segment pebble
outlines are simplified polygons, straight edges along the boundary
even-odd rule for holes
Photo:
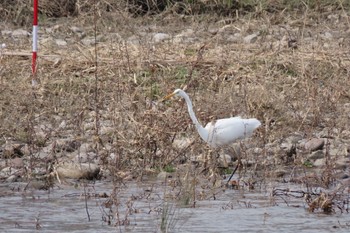
[[[66,163],[62,163],[56,168],[57,174],[58,172],[59,177],[69,178],[76,179],[87,179],[91,180],[92,179],[97,178],[100,172],[100,168],[98,165],[90,163],[80,163],[64,162]]]
[[[67,42],[65,40],[61,39],[56,39],[55,42],[58,46],[62,46],[63,47],[67,45]]]
[[[309,160],[315,160],[324,158],[324,154],[325,155],[323,151],[321,150],[317,150],[319,151],[315,151],[311,153],[308,157]]]
[[[325,165],[325,159],[323,158],[319,159],[317,159],[313,162],[313,166],[320,167]]]
[[[324,139],[320,138],[314,138],[312,139],[311,139],[307,142],[305,144],[305,149],[311,151],[322,150],[324,146],[325,142]]]
[[[188,138],[178,138],[180,139],[175,139],[173,142],[173,147],[174,147],[181,150],[181,149],[185,149],[189,147],[189,145],[194,141]]]
[[[20,38],[21,37],[27,37],[31,34],[29,32],[23,29],[17,29],[13,31],[12,32],[12,37]]]
[[[284,175],[288,173],[287,170],[283,169],[278,169],[274,171],[275,176],[279,178],[283,177]]]
[[[218,162],[219,162],[219,165],[218,166],[225,168],[229,167],[229,166],[232,162],[231,156],[227,154],[220,154]]]
[[[251,43],[255,43],[258,37],[258,33],[254,33],[254,34],[249,35],[243,38],[244,43],[248,43],[247,44]]]
[[[153,41],[157,43],[170,39],[170,35],[165,33],[155,33],[157,34],[153,35]]]

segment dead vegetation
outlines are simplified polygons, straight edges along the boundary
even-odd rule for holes
[[[190,138],[196,135],[183,101],[160,102],[161,97],[179,87],[186,87],[193,100],[196,113],[202,123],[221,118],[238,115],[259,118],[263,123],[252,143],[245,148],[245,158],[255,164],[249,168],[246,163],[243,172],[250,168],[256,172],[246,184],[252,188],[260,176],[273,177],[272,171],[279,167],[305,168],[308,153],[295,146],[287,152],[282,149],[281,142],[295,135],[303,139],[318,137],[327,138],[333,142],[342,142],[348,149],[350,140],[349,117],[350,36],[349,7],[345,1],[310,1],[309,5],[295,1],[274,5],[275,1],[247,1],[243,6],[232,0],[232,11],[222,14],[219,2],[183,5],[181,1],[168,1],[164,8],[164,1],[150,1],[148,6],[144,6],[145,1],[132,1],[134,8],[123,8],[114,1],[91,1],[42,1],[40,26],[41,30],[39,60],[37,76],[40,80],[40,86],[32,89],[30,85],[30,56],[8,56],[9,51],[29,51],[32,42],[27,37],[19,39],[3,35],[0,42],[7,44],[6,50],[0,51],[0,106],[0,142],[5,145],[9,141],[17,141],[27,145],[28,151],[20,156],[13,154],[2,158],[25,157],[29,165],[28,172],[33,175],[36,166],[43,165],[39,155],[45,149],[55,147],[57,139],[66,138],[73,139],[78,145],[89,144],[89,153],[102,166],[104,177],[118,181],[128,178],[142,179],[143,175],[154,174],[172,167],[179,168],[190,161],[190,157],[209,152],[197,136],[189,147],[176,148],[173,143],[175,139]],[[202,190],[212,189],[207,193],[199,191],[195,187],[205,187],[195,178],[203,174],[193,173],[193,167],[184,169],[187,180],[180,175],[173,185],[182,189],[173,198],[182,198],[184,203],[194,204],[197,198],[211,198],[215,196],[216,180],[221,177],[206,176],[208,186]],[[339,207],[336,201],[349,199],[336,193],[330,194],[319,193],[306,200],[311,212],[321,209],[325,212],[332,212],[337,207],[347,212],[349,207]],[[328,188],[339,183],[334,172],[337,164],[330,162],[350,152],[341,151],[338,156],[329,157],[325,166],[321,167],[321,176],[314,176],[315,185]],[[22,1],[18,0],[19,4],[9,8],[0,8],[0,14],[7,24],[30,25],[21,15],[31,13]],[[45,162],[55,164],[68,158],[71,151],[66,150],[61,154],[51,149],[50,160]],[[290,182],[311,183],[309,171]],[[155,35],[161,31],[170,36],[166,39],[156,40]],[[210,6],[217,10],[215,15],[207,15]],[[59,45],[57,39],[66,40],[66,45]],[[251,35],[257,35],[248,41],[244,40]],[[142,13],[143,18],[134,16]]]

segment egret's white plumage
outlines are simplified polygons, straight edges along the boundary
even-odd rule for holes
[[[239,139],[251,136],[253,133],[253,131],[261,125],[260,121],[254,118],[248,119],[243,119],[240,117],[233,117],[229,118],[221,119],[208,123],[205,128],[201,125],[197,119],[193,110],[192,102],[186,92],[180,89],[176,89],[175,91],[164,98],[164,99],[168,99],[174,96],[179,96],[184,98],[187,104],[189,114],[201,138],[205,141],[212,147],[219,147],[223,146],[228,145]]]

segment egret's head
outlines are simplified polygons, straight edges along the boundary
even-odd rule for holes
[[[163,100],[167,100],[174,96],[181,96],[181,93],[184,92],[180,89],[176,89],[174,92],[164,97]]]

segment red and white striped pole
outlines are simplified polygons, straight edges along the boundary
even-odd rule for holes
[[[37,82],[36,78],[37,58],[37,49],[38,31],[38,0],[33,0],[33,30],[32,34],[33,38],[32,53],[32,85],[33,87],[36,86]]]

